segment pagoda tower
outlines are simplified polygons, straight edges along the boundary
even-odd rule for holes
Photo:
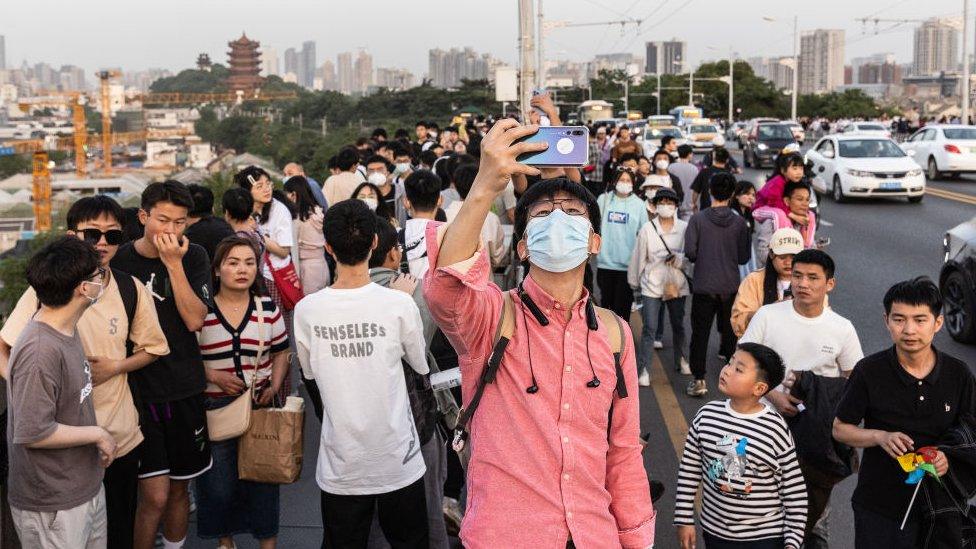
[[[242,32],[242,36],[237,40],[229,42],[228,46],[232,49],[228,52],[229,58],[230,75],[227,79],[227,86],[230,91],[244,90],[242,91],[249,92],[261,87],[264,80],[260,75],[260,61],[259,42],[251,40]]]

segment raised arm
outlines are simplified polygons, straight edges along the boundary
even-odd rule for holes
[[[488,213],[496,196],[503,191],[514,174],[529,175],[539,175],[538,169],[516,162],[517,156],[523,153],[540,151],[548,147],[546,143],[513,143],[519,138],[533,134],[538,130],[538,126],[520,126],[515,120],[505,119],[497,122],[482,141],[479,171],[470,191],[457,216],[447,229],[441,244],[436,267],[443,267],[468,259],[477,251],[481,231]]]

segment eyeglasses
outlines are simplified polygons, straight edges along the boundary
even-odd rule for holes
[[[92,275],[84,281],[89,282],[95,284],[102,284],[99,282],[91,282],[95,279],[98,279],[99,281],[103,280],[107,271],[104,267],[99,267]]]
[[[79,230],[82,236],[84,241],[94,246],[98,244],[103,236],[108,245],[120,245],[124,240],[124,234],[122,230],[114,229],[104,232],[98,229],[91,228],[87,229]]]
[[[529,211],[529,217],[534,218],[549,216],[557,207],[567,214],[574,216],[586,216],[588,213],[587,204],[578,198],[568,198],[566,199],[541,199],[530,206]]]

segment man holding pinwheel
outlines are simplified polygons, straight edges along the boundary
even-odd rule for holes
[[[976,409],[976,381],[964,363],[934,348],[931,341],[943,325],[941,294],[935,284],[927,278],[918,278],[893,285],[884,296],[885,322],[893,341],[893,347],[861,359],[849,379],[834,422],[833,435],[840,442],[865,449],[856,488],[852,498],[855,521],[855,547],[859,549],[883,547],[889,549],[932,547],[963,547],[962,518],[968,507],[965,485],[976,476],[975,460],[961,459],[950,462],[945,452],[952,453],[957,446],[950,441],[955,437],[974,433],[973,414]],[[938,514],[938,528],[933,527],[930,509],[940,501],[955,501],[958,513]]]

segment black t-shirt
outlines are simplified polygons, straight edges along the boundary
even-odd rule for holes
[[[187,328],[177,308],[167,269],[159,258],[148,258],[140,255],[132,242],[123,245],[111,262],[111,266],[132,275],[148,287],[153,296],[160,325],[170,347],[170,354],[130,374],[141,399],[146,402],[165,402],[178,400],[203,392],[206,385],[204,368],[195,333]],[[194,293],[209,306],[211,302],[210,275],[210,264],[206,251],[199,245],[190,242],[189,248],[182,261],[185,274]]]
[[[216,246],[221,240],[236,233],[225,220],[210,215],[200,219],[184,231],[184,236],[190,239],[192,243],[202,246],[206,251],[210,260],[213,259]]]
[[[721,172],[730,172],[729,168],[719,168],[710,165],[700,171],[694,180],[691,186],[692,191],[700,193],[699,202],[699,209],[703,210],[711,206],[711,197],[709,191],[709,183],[712,176]]]
[[[836,416],[841,422],[856,425],[863,421],[863,428],[904,433],[914,441],[914,449],[936,445],[949,430],[957,425],[961,414],[972,412],[976,403],[976,381],[966,365],[958,359],[937,351],[936,365],[927,377],[920,380],[910,375],[899,363],[894,347],[861,359],[847,382]],[[915,487],[904,482],[907,476],[898,463],[879,446],[865,448],[856,488],[851,500],[869,510],[898,521],[903,517]],[[918,518],[917,510],[925,507],[916,501],[911,516]]]

